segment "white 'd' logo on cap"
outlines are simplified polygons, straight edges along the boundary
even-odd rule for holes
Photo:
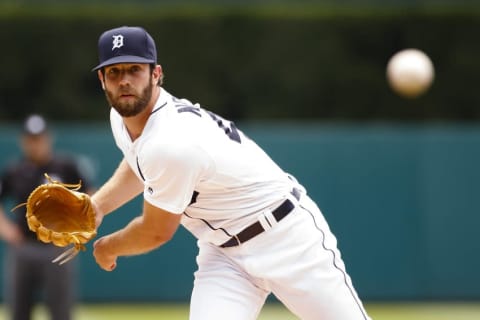
[[[113,44],[112,51],[116,48],[120,48],[124,45],[123,40],[124,39],[123,35],[113,35]]]

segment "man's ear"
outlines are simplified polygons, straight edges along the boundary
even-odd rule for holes
[[[158,82],[162,81],[163,75],[163,70],[161,66],[162,65],[156,65],[153,71],[154,78],[155,78],[157,83],[154,84],[157,85],[158,83]]]
[[[103,90],[105,90],[105,83],[103,74],[101,70],[97,70],[97,74]]]

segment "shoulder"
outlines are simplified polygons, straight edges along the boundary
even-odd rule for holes
[[[13,176],[17,175],[19,173],[29,171],[28,166],[28,162],[24,160],[26,159],[20,158],[13,158],[9,160],[8,161],[4,168],[2,172],[2,177]]]
[[[215,163],[213,159],[203,147],[193,142],[186,139],[176,139],[173,141],[167,141],[148,144],[142,148],[142,152],[138,155],[137,164],[148,175],[156,175],[165,173],[183,175],[189,175],[194,172],[198,173],[202,172],[202,175],[208,175],[215,167]]]
[[[171,162],[190,161],[196,157],[202,156],[205,152],[201,145],[200,145],[193,140],[186,137],[180,137],[178,136],[173,139],[169,140],[164,139],[160,141],[152,139],[150,142],[143,145],[140,155],[144,158],[151,161],[162,162],[162,163],[167,161]]]
[[[70,183],[75,183],[79,180],[83,181],[82,182],[82,191],[89,186],[95,175],[95,170],[91,161],[88,157],[78,154],[74,154],[63,153],[59,154],[56,154],[51,163],[49,167],[49,171],[59,175],[59,180]]]
[[[110,121],[112,129],[114,132],[115,134],[115,131],[122,127],[122,118],[118,112],[113,108],[111,108],[110,111]]]
[[[76,159],[72,155],[65,153],[59,153],[55,154],[52,160],[52,163],[59,166],[64,166],[68,167],[75,166],[76,164]]]
[[[67,176],[71,179],[74,177],[83,176],[82,170],[80,169],[80,165],[79,156],[74,156],[70,154],[60,153],[62,154],[57,154],[56,153],[49,166],[49,170],[53,172],[57,172],[63,175]]]

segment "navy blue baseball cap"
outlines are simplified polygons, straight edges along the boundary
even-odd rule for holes
[[[156,64],[157,58],[157,53],[155,43],[153,39],[146,30],[140,27],[135,27],[123,26],[121,27],[105,31],[100,37],[98,41],[99,64],[91,70],[94,71],[100,69],[106,66],[121,63],[139,63]]]

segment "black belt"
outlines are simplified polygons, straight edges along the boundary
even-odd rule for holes
[[[251,239],[261,233],[265,230],[259,221],[258,221],[247,227],[224,243],[220,247],[224,248],[237,246]],[[272,213],[278,223],[293,210],[295,206],[291,200],[287,199],[281,203],[280,206],[273,210]],[[301,192],[297,189],[293,189],[292,194],[298,201]]]

